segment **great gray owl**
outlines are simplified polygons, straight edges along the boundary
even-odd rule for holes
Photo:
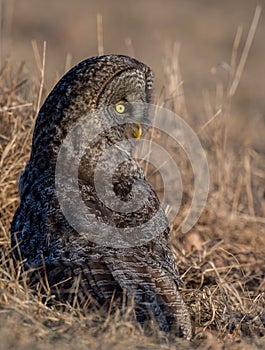
[[[191,338],[191,326],[189,314],[178,290],[180,281],[170,245],[170,231],[168,223],[157,196],[147,181],[139,164],[132,156],[132,142],[139,138],[149,117],[147,108],[134,108],[134,104],[140,103],[148,104],[151,100],[153,84],[152,72],[146,65],[130,57],[121,55],[106,55],[85,60],[70,70],[57,84],[39,111],[33,136],[31,155],[19,182],[20,204],[14,216],[11,227],[11,240],[15,261],[23,260],[24,271],[28,271],[33,285],[43,286],[43,290],[47,290],[59,300],[78,303],[83,307],[93,304],[99,307],[107,307],[115,301],[119,304],[122,298],[134,303],[136,319],[144,325],[149,320],[155,320],[161,329],[187,338]],[[124,156],[112,175],[112,192],[125,206],[137,193],[133,192],[134,185],[139,184],[146,196],[141,207],[136,210],[118,211],[105,204],[98,196],[94,180],[95,170],[100,157],[112,146]],[[108,229],[115,227],[119,230],[133,228],[139,240],[136,244],[123,246],[122,237],[112,237],[112,241],[121,243],[108,245],[107,238],[99,243],[90,237],[103,237]],[[87,126],[80,128],[71,144],[72,149],[63,163],[63,170],[55,181],[59,153],[68,134],[83,118],[87,120]],[[75,151],[87,128],[96,136],[89,139],[75,174],[72,165],[75,161]],[[61,207],[62,202],[73,204],[70,211],[75,221],[84,222],[78,231],[67,218]],[[161,224],[162,231],[155,235],[140,228],[159,212],[158,219],[155,223],[154,230]],[[79,210],[78,199],[89,210],[89,214],[84,221],[83,212]],[[113,164],[111,157],[101,170],[103,176],[108,173],[108,164]],[[99,134],[92,127],[105,124]],[[77,176],[79,197],[75,194],[76,189],[74,176]],[[148,240],[140,238],[150,234]],[[59,190],[61,199],[57,199]],[[126,145],[120,144],[125,140]]]

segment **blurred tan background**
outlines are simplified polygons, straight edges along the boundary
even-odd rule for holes
[[[205,109],[204,92],[208,90],[213,99],[216,85],[219,80],[226,84],[227,74],[224,68],[217,68],[217,74],[213,74],[212,68],[222,62],[230,63],[233,43],[238,27],[243,26],[242,40],[239,49],[239,56],[243,48],[257,3],[264,6],[265,1],[249,0],[131,0],[124,1],[118,0],[1,0],[1,64],[9,55],[15,65],[25,60],[28,71],[37,74],[37,69],[32,48],[32,39],[36,40],[41,52],[43,41],[47,41],[45,80],[46,93],[50,90],[58,78],[71,66],[83,59],[98,54],[97,31],[97,14],[101,13],[103,20],[104,53],[120,53],[133,55],[153,68],[156,78],[156,93],[159,94],[164,84],[164,62],[166,47],[176,43],[180,44],[180,64],[188,113],[195,118],[205,120]],[[265,131],[265,6],[263,10],[240,84],[233,101],[231,127],[233,136],[239,145],[247,140],[260,150],[265,151],[264,135]]]

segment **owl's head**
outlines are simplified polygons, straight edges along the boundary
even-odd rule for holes
[[[46,100],[39,113],[36,123],[33,140],[33,149],[40,146],[39,141],[45,140],[44,148],[47,146],[47,141],[59,145],[72,127],[82,118],[91,114],[95,115],[98,111],[107,110],[108,117],[114,121],[121,124],[128,124],[132,127],[126,130],[132,138],[138,139],[141,135],[144,129],[142,126],[148,119],[148,113],[146,108],[135,108],[141,104],[147,104],[151,101],[151,97],[153,86],[153,74],[149,67],[133,58],[122,55],[113,55],[98,56],[90,58],[81,62],[64,75],[54,88]]]

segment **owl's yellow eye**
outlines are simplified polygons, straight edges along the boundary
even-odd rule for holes
[[[115,107],[116,111],[120,114],[123,114],[124,113],[126,108],[125,107],[124,103],[120,102],[116,104]]]

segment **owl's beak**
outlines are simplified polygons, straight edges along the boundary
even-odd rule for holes
[[[132,137],[136,139],[137,141],[142,135],[142,127],[140,123],[137,123],[132,125],[131,133]]]

